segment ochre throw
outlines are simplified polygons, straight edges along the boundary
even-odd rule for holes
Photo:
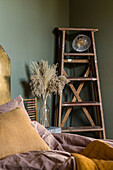
[[[11,111],[3,113],[0,114],[0,159],[13,154],[22,153],[30,151],[46,151],[51,150],[49,147],[40,136],[32,126],[26,114],[23,110],[22,108],[18,107]]]
[[[74,157],[76,161],[77,165],[77,170],[113,170],[113,147],[111,147],[111,146],[107,144],[102,141],[98,140],[96,140],[88,144],[86,148],[85,148],[81,154],[72,153],[72,154]]]

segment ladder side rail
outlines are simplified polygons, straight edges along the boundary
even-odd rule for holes
[[[60,73],[58,74],[63,75],[64,65],[64,57],[65,43],[65,30],[63,30],[62,33],[62,37],[61,42],[62,40],[61,53],[61,57],[60,60],[61,58],[60,64],[61,62],[61,66]],[[61,125],[61,118],[62,104],[62,92],[59,97],[59,112],[58,123],[58,127],[62,126]]]
[[[93,45],[94,57],[95,73],[97,78],[97,81],[98,90],[99,98],[99,102],[102,103],[101,95],[100,88],[99,75],[98,70],[97,61],[96,50],[94,37],[94,33],[92,30],[92,41]]]
[[[105,132],[105,128],[103,114],[102,101],[100,89],[99,75],[98,71],[97,60],[96,51],[95,42],[94,35],[94,31],[91,32],[92,36],[92,41],[93,45],[94,57],[94,61],[95,69],[97,80],[98,91],[100,106],[100,111],[102,124],[103,132],[103,137],[105,140],[106,137]]]
[[[98,93],[97,81],[95,81],[93,82],[94,96],[94,100],[98,102],[99,102],[99,97],[97,91]],[[95,110],[96,108],[96,115],[95,119],[96,119],[98,125],[101,127],[101,122],[102,124],[101,120],[100,111],[100,106],[96,106]],[[96,71],[94,65],[94,59],[95,61],[94,57],[90,57],[90,62],[92,73],[92,77],[96,77]],[[97,132],[97,136],[100,138],[102,138],[102,131],[98,131],[100,132]],[[93,48],[90,46],[90,50],[95,56]],[[92,36],[91,31],[89,35],[89,36],[92,41]]]
[[[95,101],[99,102],[99,97],[97,93],[98,89],[97,85],[97,81],[96,81],[94,82],[93,83],[94,93],[94,97]],[[97,123],[101,128],[102,121],[101,123],[100,110],[100,106],[96,106],[96,110],[97,118],[96,116]],[[96,74],[94,64],[94,57],[91,57],[90,62],[91,63],[92,75],[94,77],[96,77]],[[100,139],[101,137],[102,139],[102,132],[98,132],[97,136],[98,134]]]

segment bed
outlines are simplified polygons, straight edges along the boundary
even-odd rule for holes
[[[12,100],[10,100],[10,61],[7,55],[0,45],[0,53],[3,60],[0,61],[1,65],[3,66],[2,61],[6,63],[6,70],[2,67],[3,73],[1,70],[1,76],[3,81],[6,85],[2,85],[0,91],[1,98],[0,103],[0,163],[0,170],[77,170],[90,170],[106,169],[113,170],[113,140],[99,140],[75,134],[59,133],[55,133],[51,134],[49,131],[36,121],[31,121],[29,116],[24,106],[23,97],[22,99],[21,94]]]
[[[92,164],[89,164],[89,159],[93,160],[92,158],[99,160],[99,164],[103,161],[101,166],[106,166],[101,168],[104,169],[110,165],[109,169],[113,169],[113,141],[111,140],[99,140],[79,135],[75,134],[59,133],[55,133],[51,134],[49,131],[36,121],[30,121],[24,106],[23,100],[20,94],[14,99],[0,106],[0,159],[0,169],[3,170],[30,170],[36,169],[43,170],[63,170],[90,169],[89,166],[91,166],[93,170]],[[26,136],[27,131],[23,125],[25,122],[21,124],[21,120],[22,122],[25,116],[25,121],[27,121],[29,125],[28,131],[30,134],[30,141],[32,138],[32,134],[30,131],[31,126],[33,131],[39,135],[42,141],[46,147],[45,146],[40,149],[33,149],[29,148],[29,142],[22,141],[25,134]],[[14,133],[20,138],[24,149],[24,147],[28,146],[27,151],[15,151],[18,147],[18,141],[15,142],[15,137]],[[95,149],[93,148],[97,148],[96,153],[101,153],[102,151],[101,157],[94,156],[95,153],[93,153],[93,157],[86,155],[81,158],[84,154],[84,150],[90,151],[90,155]],[[2,143],[2,136],[9,136],[8,142]],[[2,149],[4,152],[4,148],[6,148],[6,153],[8,150],[8,155],[6,154],[1,157]],[[10,129],[10,122],[13,123],[13,131],[14,129],[13,136]],[[39,146],[40,140],[36,136],[35,144]],[[17,135],[15,130],[19,126],[18,130],[23,130],[24,135],[19,131]],[[4,125],[5,124],[7,125],[8,122],[8,127],[6,131],[3,131]],[[9,153],[9,150],[16,146],[14,152]],[[10,137],[12,140],[14,135],[14,139],[10,144]],[[85,161],[89,165],[83,165]],[[20,112],[22,113],[22,120],[19,118],[21,117]],[[97,142],[98,148],[96,146],[95,142]],[[3,124],[4,120],[6,122]],[[19,117],[16,116],[19,114]],[[95,166],[95,164],[94,169],[96,169]],[[18,114],[17,109],[19,112]],[[92,144],[92,146],[89,145]],[[8,130],[8,135],[7,133]],[[21,149],[21,144],[20,147]]]

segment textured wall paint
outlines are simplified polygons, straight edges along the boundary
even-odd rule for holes
[[[70,27],[81,27],[94,28],[98,28],[99,30],[96,34],[95,32],[96,43],[98,62],[99,71],[100,79],[101,89],[103,104],[104,115],[106,131],[107,138],[113,138],[113,131],[112,133],[113,125],[113,75],[113,26],[113,0],[106,1],[100,0],[91,1],[89,0],[82,0],[80,1],[70,0],[69,15],[69,23]]]
[[[69,9],[68,0],[9,0],[0,0],[0,43],[3,47],[7,53],[11,60],[11,97],[13,98],[20,94],[24,97],[27,97],[27,91],[26,91],[29,80],[28,77],[29,73],[27,70],[29,64],[31,60],[40,61],[41,59],[48,60],[51,65],[54,61],[54,40],[55,38],[52,32],[55,27],[59,27],[69,26]]]
[[[51,65],[54,60],[54,36],[52,32],[55,27],[88,27],[97,28],[100,30],[95,34],[99,69],[101,87],[103,103],[104,114],[106,129],[107,138],[113,138],[113,132],[112,134],[113,124],[113,103],[112,105],[113,97],[113,75],[112,77],[113,69],[113,52],[112,43],[113,31],[113,20],[112,22],[113,14],[113,0],[105,1],[100,0],[100,1],[95,0],[93,3],[89,0],[84,1],[84,0],[79,1],[71,0],[9,0],[0,0],[0,43],[6,51],[9,56],[11,60],[11,76],[12,74],[11,83],[11,96],[12,98],[20,94],[24,97],[26,97],[25,89],[24,89],[22,83],[25,87],[29,81],[28,78],[27,67],[31,60],[40,61],[41,59],[48,60]]]

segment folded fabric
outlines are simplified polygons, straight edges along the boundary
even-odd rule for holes
[[[86,148],[81,152],[81,154],[72,153],[72,154],[74,157],[77,163],[77,170],[91,170],[89,169],[94,170],[112,170],[113,168],[113,147],[108,144],[104,142],[99,140],[96,140],[88,144]]]
[[[64,151],[64,150],[61,145],[55,138],[46,128],[36,121],[31,121],[31,123],[34,128],[38,133],[40,136],[48,145],[52,150],[57,150]]]

